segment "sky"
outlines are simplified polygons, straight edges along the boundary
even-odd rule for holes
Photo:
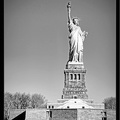
[[[21,93],[32,94],[36,93],[44,95],[46,99],[50,102],[55,102],[59,99],[61,99],[62,92],[64,85],[64,71],[66,64],[68,60],[69,52],[69,41],[68,36],[69,34],[67,24],[67,7],[68,0],[4,0],[4,91],[12,93],[19,92]],[[71,16],[80,18],[80,26],[82,30],[88,32],[88,35],[85,40],[84,43],[83,60],[85,69],[87,70],[85,82],[87,90],[88,98],[93,100],[97,102],[103,102],[104,99],[108,97],[116,97],[116,0],[71,0]]]

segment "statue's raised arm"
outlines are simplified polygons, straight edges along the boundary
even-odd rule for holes
[[[72,23],[71,14],[71,2],[68,2],[67,8],[68,16],[68,23],[70,24],[71,21]]]

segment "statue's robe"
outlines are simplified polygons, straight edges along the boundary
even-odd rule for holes
[[[82,32],[80,27],[73,24],[72,20],[68,25],[68,26],[70,33],[69,37],[70,39],[69,44],[70,44],[69,59],[70,61],[81,62],[81,61],[79,60],[83,58],[80,58],[79,54],[81,54],[79,53],[83,51],[83,42],[84,40],[82,34],[84,33]]]

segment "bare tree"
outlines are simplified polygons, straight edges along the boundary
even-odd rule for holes
[[[110,97],[105,99],[104,100],[105,109],[116,109],[116,98],[114,97]]]
[[[31,100],[32,104],[32,108],[42,108],[46,106],[46,101],[45,97],[40,94],[33,94]]]
[[[4,96],[4,119],[8,120],[9,119],[10,111],[10,110],[13,106],[13,101],[12,103],[13,95],[11,93],[7,92],[6,92]]]

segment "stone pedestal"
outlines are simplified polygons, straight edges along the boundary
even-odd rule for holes
[[[83,69],[84,67],[84,66],[83,62],[71,62],[69,61],[66,65],[66,69]]]
[[[85,85],[85,81],[86,69],[84,69],[84,67],[83,63],[77,62],[68,62],[66,66],[66,69],[64,71],[64,77],[65,75],[64,81],[64,85],[62,99],[74,99],[72,98],[79,99],[87,99],[88,97],[87,93],[86,95],[87,90]]]

